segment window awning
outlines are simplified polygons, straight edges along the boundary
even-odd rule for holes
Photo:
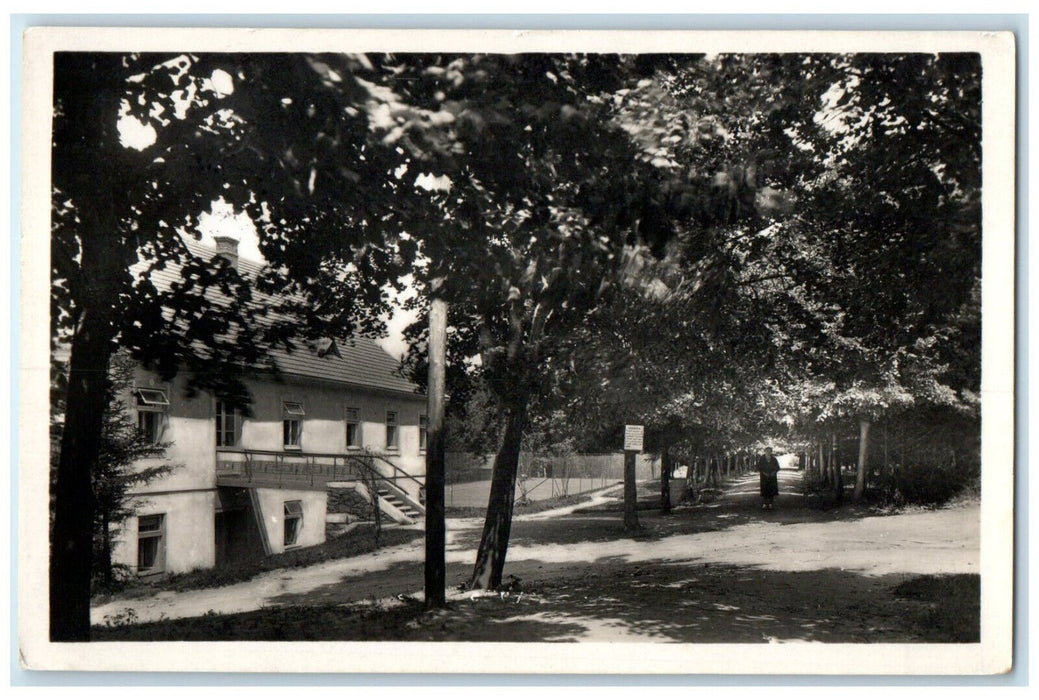
[[[139,388],[135,390],[138,399],[138,403],[147,406],[168,406],[169,402],[165,391],[156,389]]]
[[[283,411],[286,415],[293,416],[305,416],[305,412],[303,408],[303,404],[301,402],[285,401],[283,404]]]

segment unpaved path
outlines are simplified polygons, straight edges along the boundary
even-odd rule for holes
[[[677,507],[671,516],[662,517],[655,511],[639,512],[646,532],[634,539],[622,531],[616,488],[597,494],[592,503],[520,517],[515,519],[505,575],[520,578],[527,598],[513,608],[501,607],[497,627],[475,619],[441,638],[490,639],[597,640],[660,639],[738,641],[767,638],[856,639],[906,639],[904,608],[874,603],[890,586],[922,574],[977,574],[979,570],[979,508],[974,506],[875,517],[849,507],[829,512],[808,509],[798,494],[799,472],[783,471],[776,511],[759,510],[756,475],[742,476],[726,484],[718,499],[706,505]],[[246,582],[216,589],[160,593],[151,598],[114,600],[92,610],[92,622],[100,624],[133,610],[138,621],[197,617],[210,613],[235,613],[279,606],[311,606],[369,601],[392,606],[401,596],[421,597],[423,544],[419,541],[369,555],[264,574]],[[473,564],[481,520],[448,520],[447,561],[449,586],[464,580]],[[468,600],[471,595],[452,590],[451,599]],[[830,624],[837,624],[841,632],[835,636]]]

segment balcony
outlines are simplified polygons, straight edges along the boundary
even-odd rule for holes
[[[424,474],[409,474],[385,456],[367,451],[345,454],[272,451],[217,447],[216,452],[216,477],[218,486],[246,488],[273,488],[326,490],[329,482],[375,481],[379,488],[390,487],[393,491],[403,494],[412,491],[424,492]]]

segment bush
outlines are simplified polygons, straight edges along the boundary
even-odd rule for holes
[[[139,582],[136,572],[129,566],[121,564],[112,564],[110,581],[106,583],[103,571],[96,566],[92,568],[92,576],[91,587],[92,595],[106,595],[118,593]]]
[[[894,505],[942,506],[958,495],[977,486],[977,475],[968,470],[938,465],[915,464],[913,465],[895,465],[878,480],[877,490],[881,500]]]

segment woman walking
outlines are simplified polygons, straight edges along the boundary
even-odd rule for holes
[[[778,472],[780,468],[778,461],[773,455],[771,447],[765,447],[765,453],[758,461],[757,468],[760,475],[760,490],[762,501],[762,510],[773,510],[773,500],[778,494]]]

